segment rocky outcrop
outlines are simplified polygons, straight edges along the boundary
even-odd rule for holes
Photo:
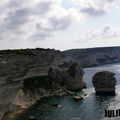
[[[85,84],[83,80],[83,77],[84,73],[83,69],[80,65],[76,63],[72,63],[68,68],[68,66],[61,69],[62,68],[50,68],[48,73],[52,80],[53,79],[54,81],[58,81],[61,85],[66,87],[67,89],[75,91],[80,90],[82,90],[84,88]]]
[[[74,63],[69,67],[71,68],[68,68],[64,75],[65,83],[65,84],[67,88],[68,89],[77,91],[75,90],[82,90],[84,88],[84,84],[83,77],[84,73],[83,69],[79,64],[75,63]]]
[[[93,86],[95,87],[96,93],[114,93],[115,91],[116,80],[115,75],[114,73],[107,71],[101,71],[103,72],[99,72],[94,75],[93,78],[92,83],[93,81]]]

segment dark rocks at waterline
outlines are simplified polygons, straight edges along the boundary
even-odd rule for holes
[[[63,105],[57,104],[52,104],[51,107],[61,107]]]
[[[99,94],[105,95],[106,93],[110,95],[111,94],[115,94],[115,88],[116,82],[115,73],[107,71],[101,71],[103,72],[99,72],[94,75],[92,79],[94,79],[92,81],[93,85],[95,88],[96,93]]]
[[[73,96],[73,98],[76,102],[84,99],[82,96]]]
[[[53,68],[51,67],[48,72],[48,76],[55,81],[59,82],[62,86],[64,86],[69,90],[75,91],[79,90],[83,90],[82,89],[87,87],[84,81],[83,80],[84,71],[82,67],[77,63],[73,63],[67,68],[62,69],[64,68],[60,69],[61,68]]]

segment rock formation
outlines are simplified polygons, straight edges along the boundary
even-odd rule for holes
[[[68,65],[66,69],[66,66],[64,69],[62,68],[63,69],[59,68],[50,68],[48,73],[52,80],[53,79],[54,81],[58,81],[61,85],[66,87],[67,89],[75,91],[80,90],[82,90],[85,86],[85,82],[84,84],[83,77],[84,73],[83,69],[80,65],[76,63],[72,63],[68,68]]]
[[[92,83],[93,81],[93,86],[95,87],[96,93],[114,93],[115,91],[116,80],[115,75],[114,73],[107,71],[101,71],[103,72],[99,72],[94,75],[93,78]]]
[[[82,90],[84,86],[84,83],[83,78],[84,72],[82,68],[79,64],[75,63],[74,63],[69,67],[71,68],[68,68],[65,72],[64,76],[65,84],[67,88],[68,89],[77,91],[75,90]]]

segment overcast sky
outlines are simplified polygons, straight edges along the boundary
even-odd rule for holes
[[[38,47],[47,48],[53,48],[63,50],[77,48],[89,48],[93,47],[114,46],[120,46],[120,0],[0,0],[0,49],[26,48],[34,48]]]

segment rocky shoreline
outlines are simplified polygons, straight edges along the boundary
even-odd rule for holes
[[[57,64],[53,66],[52,64],[48,65],[47,67],[41,63],[36,63],[37,65],[36,67],[35,63],[34,63],[32,68],[29,68],[30,63],[25,63],[28,64],[28,72],[23,74],[22,73],[27,66],[26,67],[24,66],[25,62],[29,62],[25,60],[23,65],[19,66],[15,63],[22,60],[18,59],[15,62],[13,58],[13,61],[11,61],[11,70],[8,69],[7,63],[2,63],[3,66],[2,67],[1,71],[3,70],[8,73],[6,73],[8,77],[6,79],[6,75],[0,75],[5,77],[3,77],[3,82],[6,82],[4,83],[3,84],[1,80],[0,86],[2,86],[0,94],[2,95],[4,94],[5,96],[1,98],[1,104],[4,103],[3,106],[3,110],[1,107],[2,111],[0,113],[0,117],[2,120],[3,116],[6,116],[6,113],[13,113],[11,114],[21,113],[21,112],[35,104],[36,102],[42,98],[52,96],[61,96],[73,94],[69,91],[78,91],[83,89],[85,85],[84,84],[83,78],[84,72],[82,68],[79,64],[72,62],[68,64],[68,65],[61,68],[57,65]],[[22,69],[22,71],[18,71],[21,69],[19,67],[23,68]],[[13,72],[16,75],[12,75]],[[29,58],[25,59],[28,60],[28,59]],[[44,62],[46,60],[45,58]],[[13,83],[14,85],[14,86],[12,85]],[[22,56],[25,57],[27,56]],[[4,93],[5,91],[5,95]]]
[[[17,92],[13,102],[13,104],[10,111],[10,109],[9,108],[7,112],[6,113],[5,111],[2,117],[2,120],[10,120],[17,116],[18,116],[24,112],[35,104],[39,101],[44,98],[55,96],[59,96],[61,97],[70,95],[74,95],[75,93],[66,89],[66,88],[60,86],[59,84],[55,84],[55,87],[56,88],[52,88],[54,87],[53,85],[51,90],[51,87],[50,89],[46,89],[40,88],[33,91],[32,90],[28,90],[24,91],[25,90],[21,89]],[[40,94],[41,93],[43,94]]]
[[[15,106],[14,110],[10,112],[6,112],[3,117],[2,120],[11,120],[15,119],[15,118],[20,116],[20,115],[24,113],[28,110],[34,105],[39,102],[43,99],[54,96],[58,96],[62,97],[70,95],[70,96],[75,94],[75,93],[68,90],[62,89],[64,90],[60,89],[62,90],[58,91],[58,93],[48,94],[41,96],[36,97],[38,98],[33,98],[29,101],[25,101],[27,102],[27,106],[26,103],[25,104],[23,103],[25,106],[22,106],[22,107],[18,105],[19,106]]]

